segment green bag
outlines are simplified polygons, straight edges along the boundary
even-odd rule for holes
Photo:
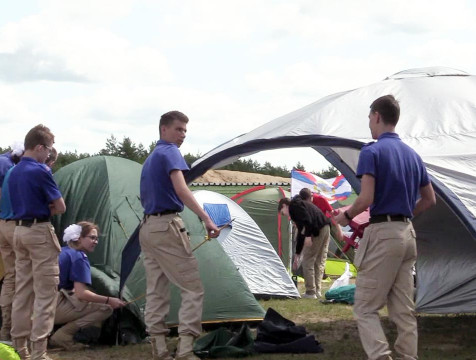
[[[0,343],[0,359],[3,360],[20,360],[20,357],[13,347],[3,343]]]
[[[356,285],[352,284],[350,285],[341,286],[331,290],[328,290],[325,294],[325,296],[326,300],[338,303],[345,303],[353,305],[354,303],[354,297]]]
[[[246,324],[243,324],[239,332],[238,333],[234,333],[222,327],[209,333],[195,341],[193,349],[196,355],[202,358],[222,358],[231,357],[236,358],[245,357],[251,355],[253,351],[253,337],[249,328]]]

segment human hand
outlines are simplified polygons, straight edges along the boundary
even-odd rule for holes
[[[347,226],[350,222],[345,216],[343,212],[337,209],[332,213],[337,214],[333,216],[333,220],[338,224],[342,226]]]
[[[297,271],[300,265],[301,256],[297,254],[294,257],[293,266],[292,264],[292,269],[293,271]]]
[[[107,304],[113,308],[113,309],[117,309],[122,307],[126,305],[126,303],[120,299],[118,298],[113,297],[109,297]]]
[[[212,238],[216,238],[219,236],[220,232],[220,230],[214,223],[211,219],[204,221],[208,236],[208,237]]]
[[[304,247],[311,247],[312,245],[312,238],[310,237],[305,237],[304,243]]]

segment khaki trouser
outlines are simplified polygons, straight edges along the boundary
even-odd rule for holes
[[[201,322],[204,293],[198,270],[198,263],[191,250],[190,243],[183,221],[178,215],[171,214],[162,216],[148,216],[140,231],[140,241],[143,254],[146,273],[147,289],[145,320],[149,334],[153,336],[169,333],[164,321],[169,311],[170,297],[169,281],[173,283],[180,289],[182,301],[179,313],[179,325],[178,330],[179,334],[189,334],[195,336],[199,336],[201,332]]]
[[[6,221],[2,219],[0,221],[0,250],[4,268],[4,278],[0,298],[0,307],[7,307],[12,305],[15,289],[15,254],[13,248],[13,238],[15,227],[15,221]]]
[[[321,296],[321,281],[325,270],[325,266],[330,238],[330,225],[326,225],[321,228],[317,237],[312,237],[312,246],[303,248],[303,257],[302,264],[304,280],[305,280],[306,294]]]
[[[92,303],[79,300],[72,291],[69,291],[62,289],[59,294],[57,302],[56,312],[54,320],[54,325],[65,324],[73,322],[77,325],[77,328],[85,328],[91,326],[101,327],[102,322],[111,316],[113,312],[112,307],[106,304]]]
[[[359,268],[356,283],[354,313],[358,326],[360,338],[364,349],[369,359],[389,359],[391,352],[380,322],[378,311],[387,304],[390,319],[396,324],[398,335],[394,347],[400,358],[406,360],[417,359],[417,345],[418,341],[417,324],[414,312],[412,268],[416,260],[416,236],[411,222],[384,222],[370,225],[365,229],[364,235],[356,252],[354,264]]]
[[[29,338],[35,342],[45,340],[53,329],[59,280],[58,255],[60,251],[60,247],[52,225],[48,222],[34,224],[30,227],[16,226],[14,233],[14,249],[16,257],[15,272],[16,289],[13,301],[12,316],[12,328],[11,332],[12,338]]]

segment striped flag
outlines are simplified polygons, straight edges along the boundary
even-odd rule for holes
[[[339,175],[338,177],[330,179],[323,179],[316,175],[296,169],[293,169],[291,173],[291,195],[294,196],[298,194],[302,188],[308,188],[315,193],[319,193],[327,199],[329,203],[333,203],[338,200],[344,200],[351,194],[352,190],[350,185],[343,175]]]

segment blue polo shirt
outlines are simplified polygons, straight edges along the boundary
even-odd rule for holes
[[[179,170],[184,171],[189,169],[176,144],[166,142],[162,140],[159,140],[156,147],[146,160],[143,166],[141,175],[140,190],[141,201],[145,214],[152,214],[162,212],[166,210],[175,210],[179,212],[183,211],[184,204],[177,195],[174,189],[170,177],[171,170]]]
[[[78,282],[91,285],[91,275],[90,264],[87,255],[82,251],[70,248],[69,246],[64,246],[61,251],[58,260],[60,272],[59,277],[60,279],[58,287],[59,289],[72,290],[74,287],[74,282]]]
[[[426,169],[420,156],[411,148],[400,140],[398,134],[389,132],[381,135],[377,141],[366,145],[361,149],[356,176],[361,177],[365,174],[372,175],[375,179],[374,203],[370,206],[370,215],[404,215],[411,218],[413,215],[413,210],[419,194],[419,189],[424,186],[428,185],[430,181]]]
[[[0,186],[2,186],[4,179],[5,175],[9,169],[15,165],[11,157],[11,152],[6,152],[8,153],[1,154],[0,157]]]
[[[2,189],[0,201],[0,219],[8,220],[10,219],[14,219],[14,215],[11,203],[9,187],[8,183],[13,167],[9,169],[5,175],[2,187],[1,189]]]
[[[58,199],[62,196],[53,178],[51,173],[47,171],[44,165],[29,157],[24,156],[18,164],[13,168],[8,182],[10,191],[10,196],[12,204],[12,208],[15,215],[14,219],[23,219],[46,218],[52,216],[48,205],[53,201]]]

